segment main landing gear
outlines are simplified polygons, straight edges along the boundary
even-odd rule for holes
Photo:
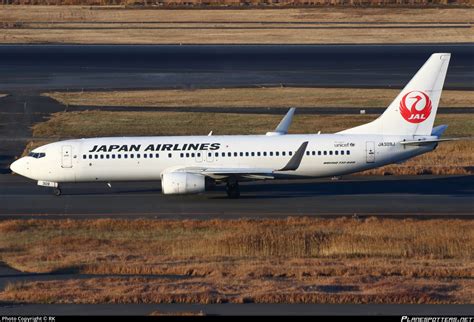
[[[62,192],[60,188],[58,187],[57,187],[53,189],[53,194],[56,196],[60,196]]]
[[[227,182],[226,190],[228,197],[232,199],[239,198],[240,196],[240,192],[239,185],[237,181],[231,181]]]

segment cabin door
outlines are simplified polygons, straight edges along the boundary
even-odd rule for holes
[[[366,142],[366,162],[369,163],[374,163],[375,161],[375,143],[372,141],[368,141],[370,142]]]
[[[62,157],[61,164],[62,168],[71,168],[72,166],[72,147],[68,145],[66,146],[62,146]]]

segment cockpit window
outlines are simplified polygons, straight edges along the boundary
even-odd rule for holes
[[[45,153],[31,152],[27,155],[34,158],[41,158],[45,157],[46,154]]]

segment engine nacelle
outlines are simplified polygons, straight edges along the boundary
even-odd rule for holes
[[[206,181],[204,176],[197,174],[192,174],[184,172],[170,172],[166,173],[163,173],[161,182],[163,194],[191,194],[203,192],[205,191]]]

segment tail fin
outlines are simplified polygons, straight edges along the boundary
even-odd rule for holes
[[[369,123],[353,128],[339,132],[342,134],[373,134],[396,135],[431,135],[434,122],[450,58],[450,53],[435,53],[430,57],[385,111],[380,117]]]

